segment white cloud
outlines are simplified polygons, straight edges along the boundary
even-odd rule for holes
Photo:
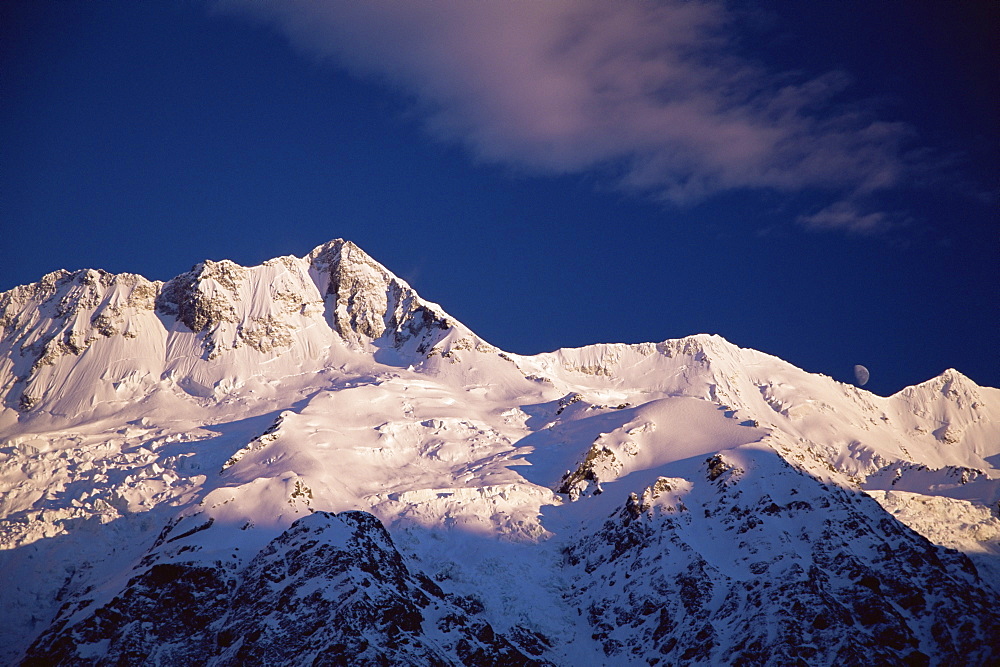
[[[798,83],[738,56],[732,46],[733,20],[722,3],[696,0],[648,2],[409,0],[221,0],[215,7],[275,23],[298,48],[352,72],[388,82],[416,98],[428,131],[438,138],[463,144],[479,159],[545,173],[570,173],[603,168],[621,184],[677,203],[689,203],[729,189],[759,188],[790,192],[821,188],[848,197],[895,186],[907,168],[899,146],[909,133],[904,125],[878,121],[834,105],[833,100],[850,82],[837,72]],[[859,229],[878,225],[877,214],[853,217],[837,205],[801,220],[813,228]]]
[[[808,229],[820,231],[827,230],[841,230],[861,235],[867,235],[885,231],[895,225],[890,215],[879,211],[866,213],[859,211],[855,205],[846,201],[838,201],[811,215],[800,216],[797,221]]]

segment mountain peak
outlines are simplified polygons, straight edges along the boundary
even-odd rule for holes
[[[336,239],[314,249],[304,258],[309,264],[317,286],[325,300],[328,318],[339,334],[348,342],[358,344],[364,338],[397,348],[414,340],[417,352],[425,355],[454,324],[437,305],[422,300],[407,283],[393,274],[350,241]]]
[[[385,360],[395,356],[397,364],[418,363],[457,327],[464,335],[470,333],[447,316],[439,306],[422,300],[410,286],[349,241],[336,239],[315,248],[303,258],[279,256],[249,268],[227,259],[203,261],[165,283],[154,282],[134,274],[112,274],[102,270],[52,271],[36,283],[0,293],[0,387],[7,407],[25,411],[37,409],[58,392],[63,398],[62,412],[79,409],[78,400],[65,405],[66,382],[78,383],[87,405],[134,398],[154,389],[163,378],[200,396],[217,395],[221,387],[235,386],[260,373],[263,362],[277,378],[334,363],[335,349],[374,350]]]

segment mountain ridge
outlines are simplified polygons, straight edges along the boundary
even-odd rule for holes
[[[52,272],[38,282],[0,294],[0,569],[10,605],[0,616],[9,648],[0,659],[68,663],[179,661],[199,650],[210,664],[229,664],[237,654],[294,663],[282,643],[322,661],[464,664],[668,664],[700,662],[859,664],[874,657],[888,664],[985,663],[999,655],[1000,620],[990,601],[1000,590],[1000,390],[979,385],[954,369],[885,398],[706,334],[655,343],[594,345],[533,355],[510,354],[490,345],[347,240],[336,239],[301,257],[279,257],[252,268],[209,260],[166,282],[92,270]],[[323,576],[352,530],[360,541],[389,539],[380,565]],[[176,617],[156,615],[170,603],[208,619],[207,634],[186,638]],[[365,600],[393,600],[411,621],[383,624]],[[314,539],[302,520],[341,526],[344,512],[369,517]],[[306,608],[339,621],[300,633]],[[219,605],[215,597],[274,585],[274,595],[250,595]],[[352,641],[337,633],[337,626],[358,628]],[[266,628],[248,621],[256,615],[276,619]]]

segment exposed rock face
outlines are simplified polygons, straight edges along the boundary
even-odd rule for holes
[[[165,284],[157,300],[157,306],[160,311],[175,316],[193,332],[199,333],[225,322],[237,322],[236,304],[232,303],[238,296],[239,284],[246,278],[247,270],[227,260],[220,262],[206,260],[195,267],[189,272],[176,277]]]
[[[617,461],[613,451],[602,445],[596,443],[591,446],[583,460],[575,470],[567,472],[563,477],[558,488],[559,493],[567,494],[574,502],[587,492],[598,495],[602,492],[601,485],[601,475],[605,470],[614,473],[620,472],[622,465]]]
[[[704,473],[716,491],[690,509],[671,495],[678,482],[662,478],[639,497],[635,494],[598,530],[565,549],[567,563],[578,571],[572,597],[590,622],[609,662],[645,657],[652,664],[781,664],[894,665],[935,664],[985,664],[1000,652],[1000,622],[993,601],[967,557],[935,546],[891,519],[867,496],[829,488],[783,464],[776,471],[764,455],[742,471],[715,455],[706,462]],[[735,551],[704,549],[708,541],[735,546]],[[794,494],[779,494],[778,489],[792,489]],[[775,524],[782,539],[774,542]]]
[[[216,359],[224,352],[244,345],[262,353],[287,348],[294,343],[293,332],[301,316],[310,312],[309,306],[317,301],[315,292],[299,261],[288,257],[271,260],[260,267],[246,268],[227,260],[219,262],[206,261],[166,283],[156,301],[158,312],[174,317],[192,332],[199,334],[208,359]]]
[[[216,633],[208,628],[227,611],[227,602],[235,586],[234,578],[222,568],[191,565],[159,564],[130,580],[125,590],[111,602],[80,621],[71,624],[73,607],[63,607],[61,619],[29,650],[21,665],[200,664],[206,655],[213,655],[217,644]],[[86,607],[86,599],[79,606]]]
[[[494,631],[480,612],[446,595],[429,577],[409,570],[385,529],[375,517],[365,512],[314,513],[298,521],[272,541],[239,572],[220,563],[213,567],[188,563],[157,563],[135,576],[111,602],[78,618],[75,607],[64,607],[57,622],[30,647],[21,665],[182,664],[231,665],[262,664],[372,665],[540,665]]]
[[[100,270],[80,270],[72,273],[60,270],[46,275],[41,281],[0,294],[0,326],[3,330],[3,339],[16,338],[22,354],[33,360],[30,370],[35,371],[42,366],[55,364],[60,357],[67,354],[79,355],[100,336],[109,337],[120,335],[135,337],[139,332],[127,330],[128,311],[151,311],[160,285],[135,274],[114,275]]]
[[[359,342],[362,336],[372,340],[384,339],[392,346],[398,347],[414,340],[420,353],[426,354],[453,325],[440,309],[422,301],[407,284],[389,272],[351,242],[338,239],[317,248],[307,257],[326,302],[330,320],[337,331],[346,341]]]
[[[142,333],[141,319],[152,314],[154,303],[160,284],[133,274],[114,275],[103,271],[89,269],[72,272],[61,270],[46,275],[37,283],[15,288],[0,295],[0,383],[0,389],[5,395],[5,405],[28,411],[41,400],[43,391],[32,386],[32,381],[44,368],[55,366],[66,356],[80,357],[95,341],[117,337],[136,338]]]

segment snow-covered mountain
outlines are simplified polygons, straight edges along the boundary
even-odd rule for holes
[[[92,270],[59,271],[0,295],[0,598],[0,661],[17,664],[412,664],[595,665],[744,664],[996,664],[1000,655],[1000,390],[979,386],[955,370],[885,398],[708,335],[636,345],[606,344],[531,356],[508,354],[486,343],[349,242],[334,240],[301,258],[280,257],[253,268],[208,260],[166,283]]]

